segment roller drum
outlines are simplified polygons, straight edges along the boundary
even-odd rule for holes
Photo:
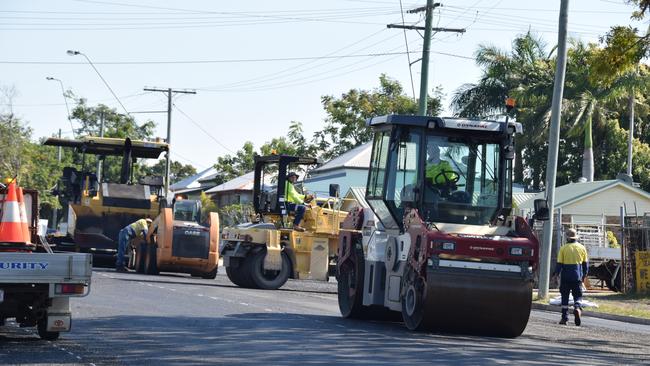
[[[518,337],[526,327],[531,310],[532,294],[532,281],[514,273],[491,273],[487,271],[471,271],[460,269],[428,269],[427,274],[426,289],[423,294],[418,294],[416,289],[423,286],[410,286],[411,290],[409,297],[408,284],[404,301],[408,310],[411,314],[410,319],[404,319],[410,328],[504,337]],[[409,325],[407,320],[417,320],[414,328],[413,322]],[[422,306],[413,305],[420,300]],[[403,306],[403,316],[405,311]]]

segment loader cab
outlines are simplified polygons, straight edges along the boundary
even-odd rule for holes
[[[367,124],[375,130],[366,194],[367,201],[386,229],[403,229],[403,217],[407,209],[416,208],[423,220],[428,223],[447,223],[473,225],[488,225],[509,214],[512,206],[512,167],[514,135],[522,130],[520,123],[418,116],[390,115],[370,119]]]
[[[254,174],[253,203],[256,214],[261,215],[270,214],[283,215],[283,210],[286,214],[285,198],[286,178],[289,171],[300,166],[308,166],[317,164],[317,159],[284,155],[270,155],[266,156],[255,156],[254,160],[255,166]]]
[[[173,215],[173,220],[175,221],[194,222],[200,225],[201,213],[201,202],[198,200],[176,200],[173,205],[172,209]]]

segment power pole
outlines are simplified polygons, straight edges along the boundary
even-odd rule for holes
[[[54,207],[52,217],[52,224],[51,228],[55,230],[57,229],[58,213],[58,209]],[[57,161],[60,165],[62,158],[62,148],[60,145],[57,149]],[[59,184],[57,178],[57,182],[55,188],[57,192],[57,197],[58,195],[58,190]],[[58,132],[58,137],[60,140],[61,136],[61,129],[59,129]]]
[[[102,174],[101,167],[102,169],[101,161],[101,157],[99,154],[97,157],[97,164],[96,171],[97,183],[101,183]],[[104,112],[100,110],[100,137],[104,137],[104,124],[105,126],[104,119]]]
[[[549,147],[547,161],[546,184],[546,198],[549,210],[549,220],[544,224],[543,241],[540,254],[541,258],[539,278],[539,288],[538,297],[545,299],[548,295],[550,270],[551,252],[553,237],[555,183],[556,183],[557,163],[559,146],[560,124],[561,111],[566,65],[566,59],[567,53],[566,44],[569,0],[562,0],[560,9],[559,20],[557,61],[551,112],[551,122],[549,134]]]
[[[166,199],[169,191],[170,181],[170,168],[171,160],[170,162],[171,139],[171,127],[172,105],[172,97],[174,93],[189,94],[196,94],[196,91],[190,90],[175,90],[171,88],[164,89],[154,88],[146,88],[145,86],[144,91],[149,91],[162,92],[167,94],[168,100],[168,106],[167,113],[168,117],[167,126],[167,134],[166,141],[168,145],[168,150],[166,154],[165,179],[164,192],[164,196]]]
[[[634,88],[632,88],[629,98],[629,120],[628,143],[627,169],[627,174],[631,180],[633,176],[632,171],[632,160],[633,150],[634,128],[634,111],[635,101]]]
[[[418,109],[418,114],[423,116],[427,114],[428,92],[428,76],[431,36],[431,32],[447,32],[464,33],[466,29],[450,28],[432,28],[432,14],[434,9],[442,5],[439,3],[434,3],[433,0],[427,0],[427,6],[410,10],[409,13],[416,13],[425,11],[425,27],[411,26],[392,24],[387,25],[388,28],[394,28],[414,30],[424,30],[424,40],[422,57],[420,93]]]

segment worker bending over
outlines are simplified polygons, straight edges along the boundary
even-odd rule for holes
[[[116,264],[116,272],[127,272],[124,261],[125,252],[129,242],[140,235],[145,238],[148,232],[148,228],[152,221],[150,218],[140,219],[120,230],[118,238],[118,250]]]

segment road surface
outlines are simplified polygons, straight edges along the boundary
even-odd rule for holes
[[[650,326],[638,325],[585,317],[582,327],[557,325],[558,314],[534,310],[525,333],[517,339],[505,339],[448,334],[411,332],[398,322],[367,322],[342,319],[338,311],[335,282],[289,281],[281,290],[271,291],[236,288],[222,273],[214,280],[203,280],[184,275],[166,274],[150,276],[99,269],[93,275],[92,291],[88,297],[73,300],[73,332],[62,334],[60,341],[41,341],[32,329],[21,329],[11,322],[0,328],[0,364],[115,365],[219,364],[270,365],[294,364],[298,365],[335,364],[388,365],[445,364],[516,364],[545,365],[650,364]]]

